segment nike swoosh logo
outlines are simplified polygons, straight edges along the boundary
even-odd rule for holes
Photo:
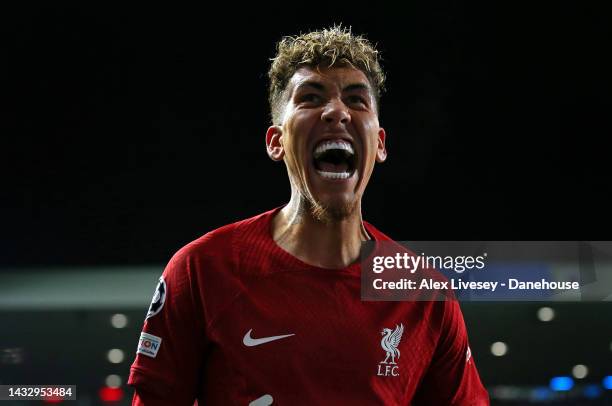
[[[248,347],[256,346],[270,342],[289,337],[296,334],[291,334],[258,338],[256,339],[251,337],[252,329],[250,329],[243,338],[243,344]]]

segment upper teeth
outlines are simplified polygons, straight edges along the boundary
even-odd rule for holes
[[[315,149],[314,154],[315,158],[317,158],[323,153],[329,150],[336,149],[345,150],[351,154],[355,154],[352,145],[348,142],[340,140],[338,141],[324,141]]]

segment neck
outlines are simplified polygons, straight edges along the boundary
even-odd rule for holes
[[[272,236],[275,242],[286,251],[308,264],[324,268],[337,269],[345,268],[359,259],[361,242],[370,239],[362,222],[360,202],[351,214],[342,220],[327,222],[323,222],[314,216],[307,202],[300,196],[293,194],[291,200],[275,217],[272,221]]]

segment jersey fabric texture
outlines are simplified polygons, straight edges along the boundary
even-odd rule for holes
[[[367,302],[360,300],[360,264],[356,263],[338,270],[320,268],[306,264],[277,245],[271,236],[271,222],[278,208],[252,218],[217,229],[190,243],[175,254],[163,272],[164,297],[161,302],[157,292],[155,314],[144,320],[143,337],[154,337],[155,351],[139,351],[132,365],[128,384],[136,388],[133,405],[192,405],[197,398],[200,406],[215,405],[489,405],[488,395],[481,382],[470,351],[463,318],[457,301]],[[391,240],[368,223],[363,223],[373,241]]]

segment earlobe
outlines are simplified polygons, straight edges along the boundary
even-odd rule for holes
[[[266,146],[268,155],[271,159],[275,161],[279,161],[283,159],[284,155],[284,149],[280,139],[282,135],[282,130],[280,126],[270,126],[266,133]]]
[[[386,146],[385,144],[386,138],[386,134],[384,129],[380,127],[378,134],[378,138],[377,143],[378,141],[376,156],[376,161],[380,163],[384,162],[386,160],[387,156]]]

